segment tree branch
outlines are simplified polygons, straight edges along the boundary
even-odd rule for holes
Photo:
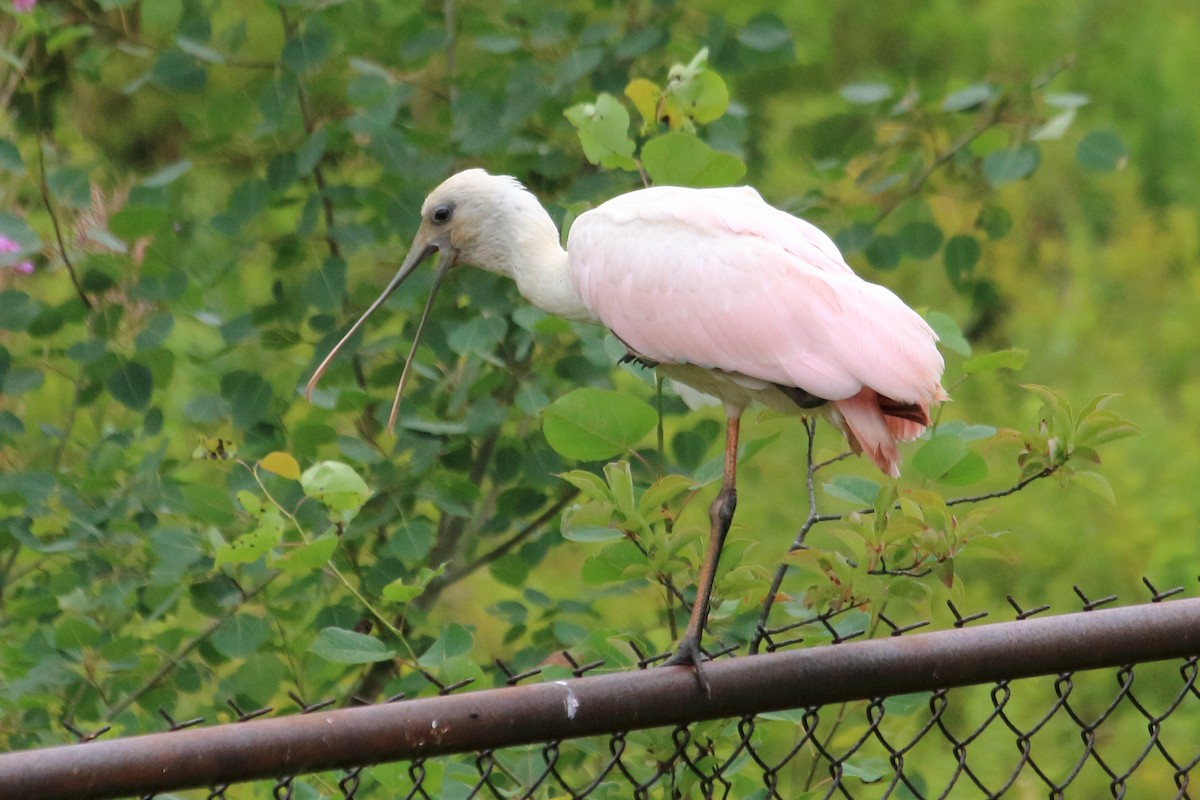
[[[572,487],[550,506],[506,541],[458,568],[446,571],[440,578],[432,581],[421,597],[431,596],[435,599],[444,589],[503,556],[528,538],[561,512],[578,494],[578,489]]]
[[[87,296],[82,287],[66,247],[57,213],[51,200],[46,175],[44,147],[44,142],[39,138],[38,145],[39,185],[43,204],[46,209],[51,220],[60,255],[67,270],[73,285],[82,303],[89,311],[93,310],[93,303]]]
[[[804,425],[807,437],[806,460],[806,488],[809,507],[809,514],[802,525],[789,549],[789,553],[803,548],[806,535],[816,523],[844,520],[852,514],[864,516],[875,513],[875,509],[870,507],[858,509],[854,512],[838,514],[816,514],[815,473],[823,467],[840,460],[842,456],[814,465],[813,456],[816,421],[805,418]],[[955,498],[946,501],[946,506],[952,506],[1006,497],[1022,490],[1032,483],[1055,474],[1062,465],[1053,465],[1024,478],[1007,488],[986,493]],[[777,568],[771,585],[763,602],[755,635],[751,640],[748,650],[749,654],[757,653],[763,639],[768,618],[790,565],[782,562]]]
[[[283,573],[278,570],[247,591],[243,592],[241,600],[232,606],[220,617],[214,620],[202,631],[181,646],[158,671],[139,687],[117,703],[109,708],[103,717],[103,721],[110,722],[156,686],[176,669],[187,655],[215,633],[224,621],[240,611],[243,605],[258,594]]]
[[[925,169],[912,178],[902,192],[884,199],[879,210],[871,222],[876,225],[898,208],[904,201],[917,194],[932,175],[939,169],[954,158],[956,154],[967,147],[977,138],[998,122],[1006,105],[1006,99],[1002,96],[994,101],[987,112],[978,118],[974,127],[959,137],[944,151],[936,156]]]

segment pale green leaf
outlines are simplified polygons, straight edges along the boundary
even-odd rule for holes
[[[308,651],[330,662],[340,664],[362,664],[378,662],[389,659],[395,652],[373,637],[353,631],[330,626],[321,630],[308,649]]]
[[[551,446],[564,457],[585,461],[604,460],[628,451],[653,429],[657,421],[657,414],[647,403],[626,394],[585,386],[559,398],[543,411],[543,432]]]
[[[630,119],[627,111],[617,99],[608,93],[601,93],[595,103],[580,104],[567,109],[564,114],[576,129],[585,155],[591,163],[610,168],[637,170],[637,164],[632,157],[636,146],[628,132]]]
[[[662,135],[648,141],[642,148],[642,160],[647,172],[655,184],[704,188],[733,185],[745,175],[746,164],[735,155],[716,151],[693,134],[679,131]]]

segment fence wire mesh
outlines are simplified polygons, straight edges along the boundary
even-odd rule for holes
[[[1200,760],[1196,657],[1182,661],[1025,680],[773,714],[607,737],[480,752],[474,755],[359,769],[307,779],[308,786],[322,796],[353,798],[392,796],[411,798],[752,798],[840,798],[1075,797],[1186,798],[1194,796],[1189,778]],[[278,798],[297,797],[294,777],[275,782],[271,793]],[[238,798],[223,786],[208,793],[207,798]]]
[[[872,686],[863,686],[860,700],[814,705],[644,730],[612,730],[609,734],[510,747],[474,748],[457,754],[372,765],[368,761],[345,771],[283,776],[271,782],[225,783],[218,764],[208,789],[178,796],[216,798],[504,798],[792,798],[1193,797],[1191,777],[1200,761],[1200,654],[1158,661],[1131,643],[1126,664],[1109,669],[1074,670],[1027,678],[1005,678],[954,688],[872,697]],[[793,624],[759,631],[767,649],[796,650],[797,627]],[[502,662],[496,662],[499,685],[535,685],[538,669],[515,674]],[[978,622],[985,614],[962,615],[952,608],[955,628],[970,626],[976,631],[1002,627]],[[1010,599],[1017,620],[1050,617],[1045,606],[1023,609]],[[0,797],[19,797],[5,790],[6,765],[29,752],[0,756]],[[836,643],[856,636],[836,633],[828,618],[812,618],[808,625],[832,634]],[[162,711],[168,731],[195,729],[203,719],[178,721]],[[115,795],[64,787],[37,797]],[[247,712],[230,703],[240,723],[271,714],[271,708]],[[597,670],[601,663],[579,663],[564,653],[576,677]],[[332,701],[310,703],[293,696],[303,715],[323,711]],[[463,698],[462,686],[435,686],[442,701]],[[1091,599],[1077,590],[1085,612],[1113,602],[1114,598]],[[1158,592],[1147,581],[1153,606],[1176,605],[1159,603],[1182,589]],[[104,730],[74,733],[81,743],[103,738]],[[745,665],[758,659],[725,655],[722,665]],[[893,639],[921,626],[897,626],[886,622]],[[1036,663],[1024,663],[1014,676],[1046,671]],[[1114,647],[1091,633],[1086,648]],[[910,654],[914,662],[926,655],[917,647]],[[825,649],[849,653],[852,646]],[[644,669],[657,658],[640,659]],[[129,739],[107,742],[120,748]],[[1036,628],[1024,623],[1007,629]]]

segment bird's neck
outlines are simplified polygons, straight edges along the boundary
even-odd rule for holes
[[[595,321],[596,317],[584,304],[570,277],[567,252],[555,240],[540,248],[524,250],[521,263],[516,265],[513,275],[522,296],[539,308],[553,315],[576,321]]]
[[[490,258],[482,257],[478,265],[505,274],[514,279],[522,296],[531,303],[550,314],[577,321],[596,321],[596,317],[586,307],[571,280],[567,253],[560,244],[558,229],[549,215],[535,199],[520,197],[521,203],[505,207],[505,216],[493,230],[504,231],[503,235],[488,243],[495,249]]]

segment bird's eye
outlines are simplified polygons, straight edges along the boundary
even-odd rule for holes
[[[443,205],[437,207],[433,212],[430,219],[436,224],[443,224],[449,221],[452,215],[453,208],[448,205]]]

